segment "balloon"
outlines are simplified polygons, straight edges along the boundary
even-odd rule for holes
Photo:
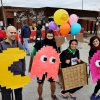
[[[51,21],[48,25],[49,29],[56,30],[58,26],[57,25],[54,21]]]
[[[78,23],[76,23],[72,25],[71,28],[71,34],[74,35],[79,34],[81,30],[82,29],[80,24]]]
[[[68,22],[69,18],[69,15],[67,11],[63,9],[61,9],[57,10],[54,14],[54,20],[56,24],[61,25]]]
[[[76,14],[72,14],[71,16],[70,14],[69,21],[69,22],[71,26],[75,23],[77,23],[78,19],[78,16]]]
[[[65,36],[66,35],[70,32],[70,25],[67,23],[66,23],[62,25],[61,24],[60,29],[61,35]]]

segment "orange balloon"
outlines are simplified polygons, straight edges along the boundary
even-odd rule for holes
[[[67,23],[64,24],[60,26],[60,31],[61,35],[65,36],[66,35],[70,32],[70,25]]]

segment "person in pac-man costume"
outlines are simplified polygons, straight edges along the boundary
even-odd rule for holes
[[[0,45],[0,82],[1,88],[2,100],[11,100],[11,93],[13,89],[15,93],[15,100],[22,100],[22,87],[30,82],[30,78],[27,76],[25,76],[25,69],[26,71],[25,64],[25,58],[24,58],[26,54],[23,49],[22,44],[16,41],[15,41],[17,33],[16,32],[16,28],[13,26],[9,26],[7,29],[6,34],[7,32],[7,39],[1,42]]]
[[[37,100],[43,100],[42,96],[43,84],[46,76],[48,78],[46,79],[50,82],[51,88],[51,96],[52,100],[60,100],[56,97],[55,93],[56,87],[55,83],[57,76],[58,69],[59,65],[59,61],[60,61],[58,57],[57,51],[55,50],[57,50],[56,43],[55,43],[53,30],[49,29],[48,29],[46,33],[45,39],[43,40],[38,41],[34,46],[34,48],[31,55],[31,61],[30,61],[31,63],[30,64],[29,71],[31,71],[30,75],[31,77],[32,78],[36,73],[38,85],[38,91],[39,99]],[[38,63],[37,65],[39,66],[35,66],[36,63]],[[47,69],[51,70],[51,74],[50,71],[47,71],[49,70]],[[36,72],[37,69],[38,73]],[[48,69],[47,68],[45,67],[48,67]],[[40,70],[43,69],[45,70]],[[55,73],[55,78],[54,76]],[[58,65],[57,63],[58,61]],[[33,62],[33,66],[32,64]],[[45,46],[47,47],[44,47]],[[35,69],[36,67],[36,70]]]

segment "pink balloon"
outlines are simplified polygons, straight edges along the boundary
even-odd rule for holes
[[[78,16],[75,14],[71,14],[69,20],[70,25],[72,26],[73,24],[78,22]]]

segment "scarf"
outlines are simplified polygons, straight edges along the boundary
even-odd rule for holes
[[[46,45],[53,46],[54,44],[54,39],[49,40],[49,39],[46,38],[45,41]]]
[[[100,45],[97,47],[93,46],[93,49],[97,51],[98,50],[100,50]]]
[[[69,47],[68,46],[68,51],[73,54],[77,51],[76,50],[75,48],[74,50]]]

